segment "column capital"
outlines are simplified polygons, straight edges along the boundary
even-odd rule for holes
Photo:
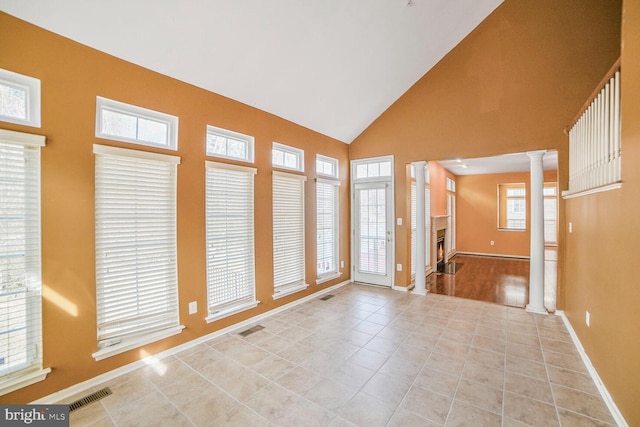
[[[529,156],[532,160],[537,159],[541,159],[548,150],[536,150],[534,151],[530,151],[526,152],[527,156]]]

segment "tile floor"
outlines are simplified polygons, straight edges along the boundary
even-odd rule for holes
[[[555,426],[598,426],[615,424],[586,370],[559,316],[535,316],[521,309],[433,294],[420,296],[367,286],[351,284],[334,291],[334,297],[326,301],[316,299],[274,315],[259,322],[265,329],[243,338],[235,331],[106,383],[113,391],[112,395],[72,413],[71,426],[419,426]]]

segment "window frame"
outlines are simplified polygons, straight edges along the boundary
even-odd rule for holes
[[[497,206],[498,212],[498,220],[497,227],[498,231],[521,232],[527,231],[527,223],[528,219],[527,206],[527,184],[523,182],[521,183],[501,183],[497,185],[497,192],[498,202]],[[509,214],[508,210],[509,200],[522,200],[524,203],[524,226],[520,228],[509,227]],[[509,190],[515,190],[524,190],[524,195],[508,195]]]
[[[273,142],[271,151],[272,167],[291,171],[304,172],[304,150],[276,142]],[[284,164],[284,155],[289,154],[296,156],[297,167],[289,167]],[[275,151],[281,151],[283,154],[283,164],[279,164],[275,163],[274,154]]]
[[[0,396],[44,380],[51,371],[51,368],[43,368],[42,337],[43,333],[42,322],[42,290],[41,231],[41,217],[40,212],[41,206],[40,191],[41,169],[40,164],[41,148],[45,146],[46,141],[44,136],[0,129],[0,143],[19,150],[24,149],[24,167],[25,179],[24,183],[18,183],[22,189],[28,189],[33,192],[23,197],[19,202],[25,205],[25,228],[24,245],[25,257],[24,274],[31,279],[25,287],[25,309],[26,337],[27,347],[32,347],[34,351],[25,350],[26,360],[22,366],[15,367],[0,376]]]
[[[98,138],[119,141],[144,146],[177,151],[178,147],[178,132],[179,118],[176,116],[137,106],[98,96],[96,98],[96,112],[95,135]],[[103,117],[105,111],[109,111],[135,118],[161,123],[167,125],[167,139],[166,144],[157,143],[137,138],[131,138],[107,133],[103,131],[102,123]]]
[[[261,302],[256,299],[255,244],[255,202],[254,198],[255,190],[254,177],[257,173],[257,169],[251,167],[235,165],[219,162],[205,161],[206,173],[206,198],[205,202],[206,228],[206,248],[207,264],[207,306],[208,314],[206,318],[207,324],[240,312],[248,310],[257,306]],[[210,209],[209,174],[210,169],[214,169],[240,172],[250,174],[251,186],[250,191],[251,206],[246,208],[251,211],[250,218],[250,223],[251,229],[248,253],[249,258],[250,282],[252,289],[252,294],[248,297],[236,300],[235,305],[232,301],[217,305],[221,308],[212,312],[212,303],[210,299],[212,283],[210,281],[209,261],[210,255],[210,241],[209,216],[211,213]],[[237,209],[232,209],[234,213],[237,213]],[[224,260],[228,260],[227,255]]]
[[[92,354],[93,358],[98,361],[153,342],[181,333],[184,328],[180,323],[177,266],[177,166],[180,162],[180,157],[176,156],[114,147],[104,145],[94,144],[93,149],[96,166],[96,194],[95,198],[96,234],[96,317],[98,350]],[[101,325],[100,320],[100,292],[98,288],[104,279],[100,277],[100,252],[105,245],[100,247],[99,210],[98,190],[100,186],[97,181],[100,177],[98,171],[98,164],[99,156],[110,157],[120,157],[129,160],[151,161],[175,166],[175,170],[171,174],[172,186],[168,209],[173,210],[173,220],[170,224],[170,234],[171,240],[165,248],[167,253],[173,258],[170,267],[171,271],[167,270],[175,279],[171,280],[171,290],[166,295],[172,298],[170,309],[174,312],[169,315],[174,317],[171,321],[164,322],[167,326],[157,327],[150,327],[147,332],[133,332],[118,336],[111,337],[111,333],[101,339],[100,334]],[[139,276],[135,276],[137,282]]]
[[[333,261],[336,268],[320,273],[318,269],[319,258],[321,253],[320,244],[321,239],[317,237],[316,242],[316,284],[321,284],[339,277],[343,274],[340,270],[340,243],[339,234],[340,223],[339,219],[340,215],[340,181],[336,179],[332,179],[316,178],[316,236],[319,234],[321,217],[319,213],[320,208],[319,199],[320,192],[318,190],[318,185],[325,185],[333,187],[334,194],[333,197],[333,222],[331,230],[332,231]]]
[[[306,282],[306,265],[305,248],[306,244],[305,233],[305,190],[306,176],[287,172],[273,171],[272,180],[272,201],[273,259],[273,282],[274,290],[273,299],[275,300],[300,291],[307,289],[308,285]],[[296,231],[301,237],[302,241],[297,243],[296,248],[292,253],[298,253],[301,259],[296,260],[300,265],[301,270],[294,273],[302,277],[288,283],[279,283],[277,275],[282,265],[293,263],[291,258],[286,258],[286,253],[284,259],[278,259],[277,242],[279,231],[283,235],[291,236],[293,233],[289,231],[293,224],[291,221],[284,221],[277,218],[277,212],[291,212],[290,206],[283,210],[280,206],[276,206],[276,182],[277,178],[288,179],[294,181],[298,181],[301,189],[300,197],[299,212],[300,228]]]
[[[206,156],[214,157],[236,161],[239,161],[254,164],[254,154],[255,138],[252,136],[229,130],[217,127],[211,125],[207,125],[206,136]],[[209,150],[209,135],[223,137],[228,141],[230,139],[244,143],[246,155],[245,157],[238,157],[225,154],[215,153]],[[226,150],[228,153],[228,145]]]
[[[319,154],[316,154],[316,175],[330,178],[339,179],[339,163],[338,159],[323,155]],[[318,166],[319,162],[325,163],[331,165],[333,172],[328,174],[323,171],[322,172]]]
[[[0,121],[28,126],[37,128],[41,128],[41,82],[39,79],[0,68],[0,85],[25,91],[25,119],[17,118],[12,116],[0,115]]]

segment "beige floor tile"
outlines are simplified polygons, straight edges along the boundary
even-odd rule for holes
[[[424,349],[430,351],[434,349],[438,341],[438,336],[428,335],[421,334],[416,332],[413,332],[406,338],[405,343],[406,344]]]
[[[551,383],[560,385],[571,388],[600,397],[599,396],[599,392],[594,383],[591,377],[585,374],[554,366],[547,366],[549,377]]]
[[[270,425],[269,421],[257,414],[249,408],[241,404],[237,404],[226,413],[217,418],[210,423],[207,427],[245,427],[249,426],[256,427],[266,427]]]
[[[446,331],[440,338],[433,351],[444,354],[448,356],[459,358],[464,358],[469,351],[470,345],[461,343],[447,339]]]
[[[376,372],[373,370],[362,367],[355,364],[348,360],[341,365],[336,367],[334,371],[326,373],[326,377],[349,387],[360,388],[365,385]]]
[[[216,379],[215,384],[240,401],[244,402],[260,390],[270,383],[270,381],[247,368],[240,368],[239,370],[231,375]]]
[[[523,396],[507,392],[504,397],[504,416],[528,425],[544,427],[556,426],[560,426],[555,407]]]
[[[348,360],[357,365],[366,368],[376,371],[383,365],[388,358],[389,357],[385,355],[365,348],[362,348],[349,358]]]
[[[353,328],[353,330],[369,334],[374,335],[380,332],[385,326],[381,325],[371,322],[369,322],[365,320],[360,323]]]
[[[192,399],[179,405],[178,408],[193,424],[199,427],[207,426],[215,419],[227,413],[234,407],[239,404],[237,401],[217,387],[213,386],[199,394],[191,394]]]
[[[387,425],[387,427],[409,427],[413,426],[418,427],[434,427],[439,426],[442,424],[435,423],[424,418],[423,418],[416,414],[402,409],[395,410],[396,411]]]
[[[530,377],[524,376],[511,372],[507,372],[505,379],[505,390],[517,394],[549,404],[553,404],[553,397],[551,392],[551,388],[548,382],[534,379]]]
[[[588,373],[584,363],[580,357],[551,351],[544,351],[544,357],[547,364],[564,368],[572,370],[577,372],[584,373]]]
[[[561,408],[558,410],[561,424],[564,427],[609,427],[615,425],[596,420]]]
[[[364,392],[381,400],[397,406],[401,401],[411,386],[411,381],[405,381],[399,376],[389,376],[382,373],[376,373],[361,390]]]
[[[201,394],[201,393],[215,388],[213,384],[198,374],[191,373],[172,383],[167,383],[157,386],[164,396],[171,401],[174,405],[179,406],[187,402],[193,398],[193,396]]]
[[[400,407],[404,410],[412,412],[435,423],[443,425],[449,412],[452,400],[451,398],[414,385],[409,391]]]
[[[615,423],[607,407],[604,402],[600,397],[568,388],[552,384],[552,388],[557,406],[571,411],[606,423],[613,424]]]
[[[477,363],[484,366],[490,367],[496,369],[505,369],[505,357],[504,353],[498,353],[488,350],[472,347],[469,351],[468,355],[467,360]]]
[[[506,340],[502,339],[497,339],[484,336],[480,335],[474,335],[471,344],[473,347],[477,347],[483,349],[488,350],[499,353],[504,353],[506,350]]]
[[[385,426],[391,417],[395,408],[387,403],[365,393],[361,392],[353,397],[338,413],[339,416],[359,426],[375,427],[376,426]]]
[[[533,347],[525,345],[509,342],[507,346],[507,355],[512,356],[523,358],[529,360],[540,363],[544,362],[542,351],[539,347]]]
[[[507,356],[506,361],[506,371],[520,374],[543,381],[547,381],[548,377],[546,368],[544,364],[513,356]]]
[[[141,398],[109,411],[114,423],[120,426],[153,426],[168,425],[180,427],[181,426],[191,426],[192,424],[171,403],[158,392],[155,391]]]
[[[83,426],[88,425],[97,421],[106,419],[110,421],[110,418],[108,413],[104,407],[100,402],[95,402],[69,413],[70,424],[74,426]]]
[[[285,349],[278,353],[278,357],[279,356],[293,363],[297,364],[301,363],[317,351],[312,348],[299,344],[294,344],[289,347]]]
[[[359,391],[355,388],[351,388],[326,378],[324,378],[308,390],[303,395],[305,398],[326,409],[333,412],[337,411],[349,401]]]
[[[293,341],[284,337],[280,335],[270,333],[267,335],[263,335],[252,344],[268,352],[273,353],[277,353],[283,350],[293,344]]]
[[[502,423],[502,419],[501,415],[478,408],[455,400],[446,421],[445,426],[450,427],[459,427],[478,426],[489,427],[493,426],[497,427],[501,427]]]
[[[573,343],[569,342],[556,340],[545,338],[541,338],[541,342],[543,350],[548,351],[552,351],[567,354],[573,356],[579,356],[579,355]]]
[[[302,394],[320,382],[323,378],[318,373],[302,367],[296,367],[281,377],[276,381],[279,385],[288,389],[296,393]]]
[[[341,417],[337,416],[328,424],[328,427],[358,427],[357,425]]]
[[[509,331],[508,334],[507,339],[509,343],[524,345],[526,346],[540,348],[540,339],[538,335],[533,335],[518,333],[520,332]]]
[[[503,369],[498,369],[492,368],[470,361],[468,361],[465,365],[462,375],[463,378],[496,388],[503,389],[505,372]]]
[[[458,383],[460,378],[456,375],[451,375],[442,371],[425,366],[415,380],[415,385],[444,395],[453,398],[457,389]]]
[[[334,415],[328,411],[304,399],[300,396],[276,384],[272,383],[262,389],[246,402],[246,405],[275,425],[284,426],[326,426],[333,419]]]
[[[409,361],[403,357],[393,354],[378,371],[378,372],[389,376],[393,376],[405,382],[412,383],[420,372],[425,362],[415,362]]]
[[[463,370],[465,359],[450,357],[444,354],[433,352],[429,358],[425,363],[425,367],[433,368],[453,375],[459,376]]]
[[[375,335],[368,334],[353,330],[349,330],[342,336],[342,340],[352,343],[361,347],[367,344]]]
[[[506,340],[507,332],[502,328],[492,323],[490,324],[486,324],[480,323],[476,328],[475,335],[481,336],[493,339],[502,341]]]
[[[399,345],[401,341],[384,338],[378,337],[376,336],[369,341],[364,347],[364,348],[389,356],[395,352]]]
[[[255,372],[272,381],[276,380],[296,367],[294,363],[276,355],[257,363],[250,368]]]
[[[111,390],[112,394],[101,399],[100,403],[111,413],[118,410],[129,403],[137,400],[156,392],[156,389],[152,383],[144,377],[138,377],[125,382],[117,382],[110,384],[112,385],[107,384]]]
[[[482,409],[493,412],[497,414],[501,414],[503,401],[503,390],[491,387],[483,384],[468,380],[463,378],[460,381],[455,397],[455,401],[462,401]]]

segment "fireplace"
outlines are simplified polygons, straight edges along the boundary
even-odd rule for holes
[[[446,229],[437,230],[436,249],[436,268],[438,272],[443,272],[446,263],[445,258],[445,241]]]
[[[431,223],[431,243],[432,247],[431,258],[431,265],[434,271],[443,272],[445,265],[448,262],[447,255],[448,250],[446,240],[447,231],[449,216],[447,215],[441,215],[439,216],[433,216]]]

